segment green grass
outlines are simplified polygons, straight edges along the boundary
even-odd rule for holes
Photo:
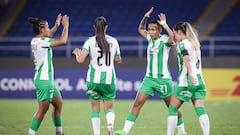
[[[26,134],[30,124],[33,115],[37,108],[37,104],[36,100],[20,100],[0,99],[0,135],[22,135]],[[240,135],[240,130],[237,129],[240,127],[240,102],[232,102],[228,101],[222,102],[216,102],[210,101],[206,103],[206,108],[210,119],[211,129],[211,135]],[[166,134],[167,109],[162,101],[152,100],[148,100],[145,104],[135,124],[130,133],[130,135],[162,135]],[[91,111],[90,104],[88,100],[64,100],[62,116],[64,127],[64,131],[66,135],[92,135],[91,119],[90,118]],[[198,119],[195,113],[191,103],[185,103],[181,108],[183,115],[185,123],[185,128],[189,135],[201,135],[201,131]],[[118,131],[118,129],[122,129],[124,122],[125,118],[131,107],[133,100],[117,100],[115,103],[115,112],[116,116],[115,123],[115,127]],[[53,135],[55,130],[51,119],[51,108],[50,108],[43,122],[39,129],[38,135]],[[101,134],[106,135],[107,133],[105,116],[103,112],[101,112]]]

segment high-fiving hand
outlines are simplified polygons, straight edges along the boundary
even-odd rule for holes
[[[61,13],[59,13],[56,19],[55,25],[59,27],[60,25],[60,24],[62,17]]]
[[[144,16],[148,18],[149,18],[153,11],[154,7],[150,7],[152,8],[150,10],[146,12]]]

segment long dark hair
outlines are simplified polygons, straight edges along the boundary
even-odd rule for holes
[[[107,25],[107,22],[105,18],[103,17],[97,17],[95,20],[94,27],[95,25],[95,28],[96,40],[99,47],[103,53],[108,53],[109,51],[109,44],[106,39],[105,36],[105,32],[104,30]]]
[[[40,34],[40,29],[45,27],[45,25],[47,21],[42,19],[31,17],[29,17],[28,19],[28,23],[29,21],[32,25],[33,30],[36,35]]]

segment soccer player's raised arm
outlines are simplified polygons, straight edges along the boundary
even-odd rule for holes
[[[160,13],[158,16],[160,20],[158,20],[158,23],[162,25],[162,26],[167,32],[169,36],[169,43],[171,43],[172,45],[174,37],[173,32],[169,27],[166,20],[166,15],[164,13]]]
[[[58,15],[56,19],[55,24],[51,29],[50,32],[50,37],[54,37],[53,36],[57,30],[60,25],[60,24],[62,17],[61,13],[59,14]]]
[[[62,17],[62,21],[63,29],[62,34],[60,38],[61,39],[55,39],[52,45],[53,46],[59,46],[67,43],[68,36],[69,26],[69,16],[65,15]]]
[[[152,6],[151,9],[145,13],[145,14],[140,23],[138,29],[138,31],[145,39],[147,35],[146,24],[147,20],[150,16],[153,11],[154,8]]]

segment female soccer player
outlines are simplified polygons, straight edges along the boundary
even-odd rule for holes
[[[178,110],[183,103],[184,102],[192,101],[193,105],[198,116],[201,127],[204,135],[209,135],[210,129],[209,119],[204,107],[204,99],[206,95],[206,91],[205,84],[202,74],[201,67],[201,59],[200,44],[195,33],[194,32],[192,27],[189,23],[185,22],[181,22],[176,24],[173,28],[174,35],[174,39],[176,40],[179,65],[178,82],[176,92],[174,97],[173,95],[170,103],[167,128],[167,135],[173,135],[175,128],[177,124],[177,114]]]
[[[31,42],[31,46],[35,67],[36,72],[34,78],[34,84],[36,89],[38,104],[38,110],[34,115],[27,135],[35,135],[51,103],[53,106],[52,117],[54,124],[56,128],[56,135],[63,135],[62,123],[61,116],[62,102],[62,98],[60,92],[54,83],[54,70],[52,60],[52,47],[58,46],[66,44],[68,36],[69,18],[67,15],[62,16],[60,13],[57,17],[54,27],[50,31],[48,21],[36,18],[29,18],[28,21],[32,24],[33,30],[37,37],[32,38]],[[60,23],[62,19],[63,30],[60,39],[53,39],[52,37],[58,28]]]
[[[147,12],[146,12],[142,20],[139,25],[138,31],[143,37],[147,39],[148,43],[147,54],[147,69],[146,74],[140,88],[139,89],[132,107],[126,118],[123,130],[117,131],[116,130],[116,134],[121,135],[125,135],[129,133],[137,118],[139,114],[142,107],[148,98],[149,96],[153,96],[156,91],[160,97],[164,100],[167,106],[170,104],[170,100],[172,93],[173,89],[172,80],[168,67],[168,58],[172,41],[173,36],[173,32],[168,26],[166,22],[166,16],[162,12],[159,16],[160,20],[156,21],[151,21],[148,26],[148,32],[146,29],[146,24],[147,20],[150,16],[153,11],[153,7]],[[181,112],[178,112],[179,116],[178,125],[179,133],[185,134],[184,124],[181,116]],[[162,27],[166,30],[170,37],[170,38],[166,35],[161,35]]]
[[[86,80],[87,82],[87,89],[86,94],[89,98],[91,102],[92,110],[91,118],[94,135],[100,135],[100,101],[102,100],[104,105],[104,109],[106,116],[108,132],[109,135],[114,135],[114,122],[115,118],[114,107],[114,101],[116,94],[116,77],[114,65],[114,62],[120,64],[121,62],[120,50],[118,42],[115,38],[106,34],[106,31],[108,27],[106,19],[103,17],[97,17],[93,26],[95,30],[95,36],[90,37],[84,44],[81,51],[78,47],[73,52],[75,55],[78,63],[83,63],[88,55],[90,56],[90,62]]]

